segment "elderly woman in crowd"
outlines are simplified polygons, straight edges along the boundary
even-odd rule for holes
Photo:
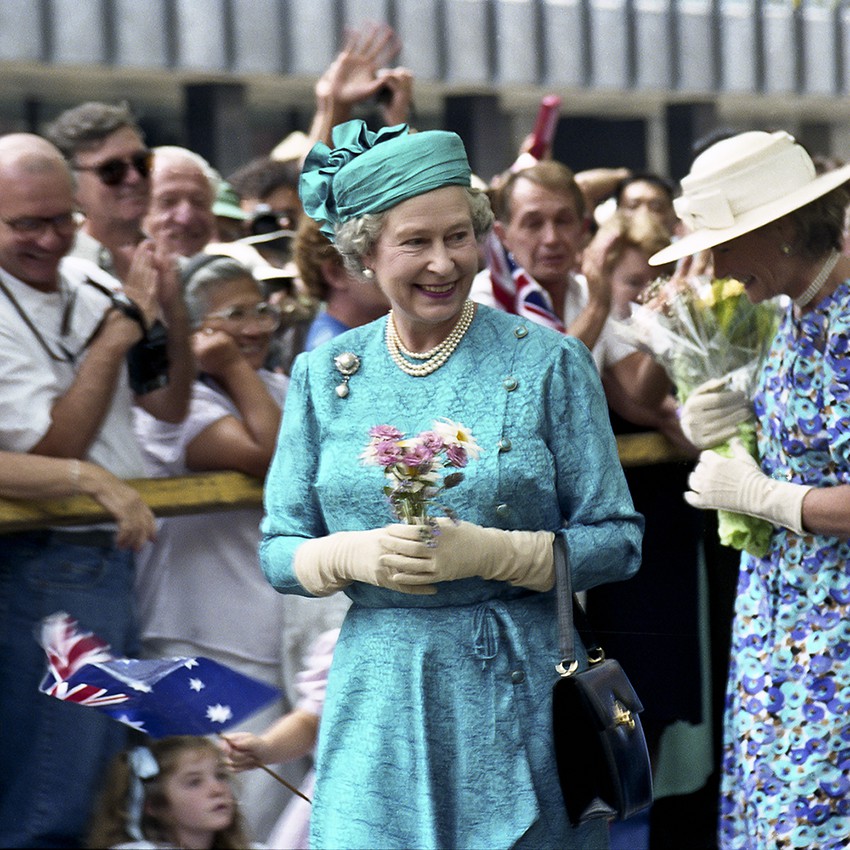
[[[201,254],[188,261],[182,272],[183,291],[193,330],[193,349],[200,374],[194,384],[189,414],[181,424],[169,425],[138,412],[136,424],[150,476],[177,476],[199,471],[232,470],[263,478],[273,454],[288,378],[262,369],[280,315],[263,300],[260,287],[247,267],[230,257]],[[144,651],[151,657],[204,654],[275,686],[284,684],[282,651],[285,601],[265,581],[256,555],[261,514],[257,508],[244,508],[223,512],[166,518],[160,522],[157,541],[140,554],[136,583]],[[245,816],[257,839],[264,839],[286,801],[284,789],[269,777],[258,773],[245,780],[242,796]],[[284,699],[259,712],[246,727],[258,732],[290,707]],[[291,778],[299,776],[295,765]]]
[[[751,303],[786,295],[789,304],[761,371],[754,406],[758,432],[758,461],[738,446],[731,458],[706,450],[690,479],[689,502],[697,507],[729,510],[768,520],[774,527],[768,553],[763,558],[742,554],[727,697],[723,791],[721,805],[721,844],[727,848],[846,847],[850,837],[850,769],[848,759],[850,691],[850,329],[850,260],[840,254],[850,166],[817,175],[810,156],[789,134],[752,131],[717,142],[695,159],[675,208],[693,232],[651,258],[658,264],[711,248],[715,275],[742,280]],[[715,446],[735,433],[736,423],[753,412],[748,399],[714,382],[694,392],[685,405],[682,420],[685,431],[701,447]]]
[[[261,562],[270,581],[280,592],[320,596],[343,590],[352,600],[335,652],[320,731],[311,847],[605,847],[608,825],[600,818],[573,830],[567,822],[552,747],[551,693],[558,656],[553,581],[553,540],[564,538],[576,589],[627,577],[638,568],[642,523],[629,498],[593,362],[582,343],[468,300],[478,261],[478,244],[493,219],[485,195],[470,189],[470,170],[460,137],[440,130],[409,134],[406,124],[371,133],[360,120],[335,127],[333,150],[317,144],[306,160],[300,188],[306,214],[320,222],[353,271],[377,283],[391,303],[390,315],[348,332],[296,360],[278,450],[268,476]],[[446,462],[465,467],[463,480],[439,495],[454,519],[443,516],[435,505],[419,525],[394,522],[384,487],[395,497],[399,512],[410,489],[390,483],[380,467],[406,448],[400,437],[423,434],[423,452],[445,452]]]

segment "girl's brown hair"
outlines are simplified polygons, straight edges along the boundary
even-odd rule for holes
[[[222,754],[213,742],[206,738],[193,736],[173,736],[149,742],[148,747],[159,768],[159,773],[151,778],[141,780],[144,795],[139,826],[144,837],[150,841],[167,843],[174,842],[166,826],[158,815],[168,804],[164,789],[165,780],[175,771],[181,756],[189,752],[208,753],[222,760]],[[136,779],[131,766],[129,750],[117,756],[110,766],[93,818],[87,844],[91,848],[107,848],[135,839],[131,834],[131,788]],[[241,817],[237,807],[230,825],[214,835],[213,850],[243,850],[251,845],[245,834]]]

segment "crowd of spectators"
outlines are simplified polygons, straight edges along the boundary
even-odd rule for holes
[[[299,178],[304,158],[315,142],[332,146],[332,130],[368,100],[381,127],[410,122],[414,81],[409,69],[392,65],[401,48],[390,26],[353,31],[317,85],[313,124],[224,177],[196,152],[176,146],[150,146],[128,105],[86,102],[64,112],[39,135],[19,133],[0,138],[0,496],[23,498],[89,493],[113,516],[113,523],[6,534],[0,540],[0,792],[0,845],[10,847],[82,847],[109,762],[129,744],[124,728],[97,712],[47,699],[37,691],[45,660],[34,635],[43,618],[64,610],[126,657],[206,655],[280,688],[281,697],[222,743],[230,767],[243,771],[262,761],[311,793],[311,760],[333,647],[350,602],[342,593],[319,600],[277,593],[265,578],[258,560],[260,509],[155,519],[124,479],[231,469],[264,479],[274,454],[295,356],[386,315],[391,303],[371,275],[345,258],[300,207]],[[684,234],[673,206],[679,189],[662,174],[632,173],[616,164],[581,174],[547,156],[535,161],[524,154],[486,187],[496,221],[481,248],[471,299],[581,340],[593,356],[615,433],[657,431],[690,459],[626,471],[634,506],[645,518],[642,566],[636,578],[589,589],[586,604],[610,654],[622,660],[645,705],[642,719],[663,795],[647,816],[609,831],[613,847],[716,847],[722,704],[734,579],[738,554],[717,545],[711,517],[682,499],[700,448],[682,430],[674,387],[662,366],[619,334],[617,326],[654,277],[675,267],[651,268],[649,258]],[[306,846],[309,810],[265,772],[248,770],[237,783],[245,837],[274,846]],[[682,729],[707,741],[703,758],[671,757]]]

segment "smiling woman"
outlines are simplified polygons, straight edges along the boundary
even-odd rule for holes
[[[260,288],[248,268],[232,258],[202,254],[183,265],[182,286],[193,333],[192,344],[199,375],[193,386],[190,412],[182,423],[168,426],[140,413],[135,420],[149,476],[177,476],[199,471],[234,470],[263,478],[273,452],[288,379],[262,368],[279,316],[263,300]],[[280,688],[284,683],[283,627],[286,602],[267,585],[257,564],[259,509],[248,508],[222,513],[172,517],[161,521],[156,541],[139,556],[136,584],[144,652],[153,657],[201,654],[218,660]],[[243,799],[248,822],[254,836],[265,836],[285,803],[281,786],[260,773],[246,778]],[[247,727],[257,732],[289,709],[282,699],[258,714]],[[293,765],[288,779],[298,782],[300,765]]]
[[[602,819],[573,830],[567,823],[551,745],[551,694],[557,653],[552,541],[559,534],[568,544],[574,583],[581,589],[630,575],[638,566],[642,522],[633,509],[618,460],[599,379],[584,344],[467,299],[478,264],[478,240],[486,235],[493,217],[486,196],[470,187],[470,170],[460,137],[440,130],[410,134],[405,124],[372,133],[358,120],[334,128],[334,149],[318,144],[306,158],[300,189],[305,211],[335,243],[349,269],[381,288],[391,305],[390,315],[339,335],[296,361],[278,446],[267,480],[261,561],[270,583],[283,593],[322,597],[341,590],[353,600],[335,648],[320,731],[310,845],[355,849],[380,843],[388,848],[606,847],[608,827]],[[375,433],[417,434],[434,452],[441,439],[434,421],[451,420],[482,453],[442,490],[424,474],[387,484],[381,466],[362,466],[361,450]],[[407,487],[425,487],[424,498],[437,495],[448,516],[417,516],[423,524],[394,523],[387,497]]]
[[[718,380],[698,387],[685,402],[681,422],[694,443],[709,450],[735,434],[739,423],[755,411],[758,460],[733,440],[731,457],[705,450],[689,480],[688,502],[697,507],[737,512],[769,522],[769,544],[763,557],[742,552],[726,701],[720,831],[723,847],[846,846],[850,830],[847,803],[850,788],[845,753],[850,647],[847,625],[850,615],[850,548],[850,359],[849,354],[850,259],[840,253],[850,168],[846,166],[818,175],[809,154],[788,133],[752,131],[718,141],[695,159],[675,207],[692,231],[650,259],[657,264],[710,248],[717,277],[734,276],[744,283],[748,300],[756,304],[778,295],[784,296],[784,313],[760,371],[754,403]]]

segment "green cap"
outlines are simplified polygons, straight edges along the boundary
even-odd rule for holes
[[[306,156],[300,179],[300,195],[305,213],[319,224],[322,232],[334,242],[334,225],[368,214],[385,211],[410,198],[448,185],[469,186],[471,173],[463,143],[458,135],[444,131],[410,132],[407,124],[383,128],[376,133],[369,131],[362,120],[352,120],[336,126],[332,134],[334,149],[318,142]]]
[[[239,196],[228,182],[221,180],[219,184],[216,196],[212,209],[214,215],[221,217],[244,221],[249,218],[249,214],[241,209]]]

